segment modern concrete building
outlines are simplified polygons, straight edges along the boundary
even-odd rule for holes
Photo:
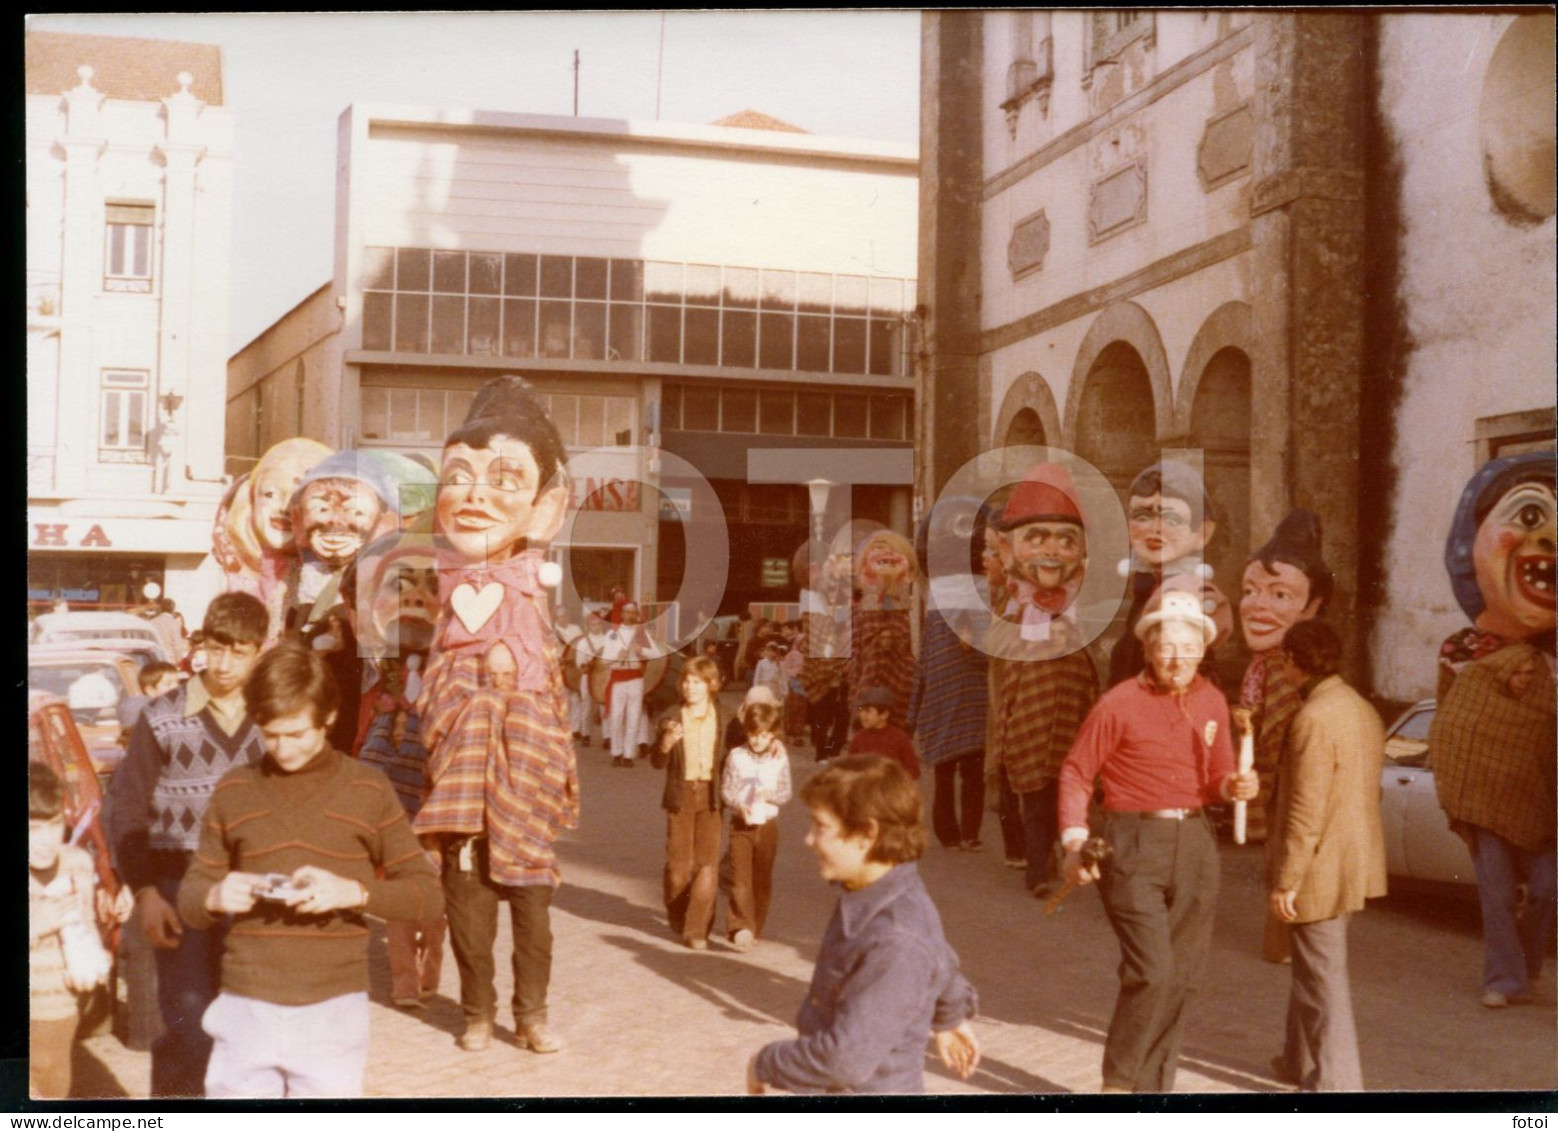
[[[976,454],[1018,442],[1057,445],[1087,458],[1120,491],[1166,448],[1199,451],[1210,488],[1229,513],[1210,556],[1218,581],[1236,597],[1243,559],[1294,505],[1319,512],[1339,586],[1330,617],[1348,633],[1352,673],[1381,695],[1406,700],[1431,692],[1437,642],[1463,622],[1442,567],[1443,541],[1461,488],[1486,456],[1527,444],[1553,446],[1554,288],[1552,15],[1233,11],[1076,11],[926,12],[923,27],[921,294],[926,359],[921,397],[921,499],[928,498]]]
[[[340,118],[335,277],[233,357],[229,366],[227,439],[231,470],[239,472],[278,439],[306,434],[338,447],[387,447],[434,456],[485,379],[521,372],[545,394],[571,453],[591,452],[575,490],[580,512],[562,559],[579,593],[594,599],[618,584],[648,600],[668,600],[711,523],[726,523],[732,552],[724,609],[795,596],[782,564],[808,535],[808,479],[860,480],[860,469],[823,450],[894,452],[895,470],[867,477],[852,492],[854,512],[907,531],[911,520],[909,454],[912,433],[911,316],[915,306],[916,155],[912,147],[814,137],[750,111],[709,127],[442,109],[353,105]],[[747,452],[775,447],[812,453],[786,460],[792,482],[748,482]],[[701,475],[713,493],[692,490]]]
[[[233,117],[224,104],[220,50],[202,44],[32,32],[25,37],[25,123],[27,218],[27,419],[29,606],[38,610],[65,598],[73,607],[120,607],[141,602],[147,582],[154,582],[193,619],[219,587],[209,556],[212,520],[223,486],[223,368],[227,349]]]

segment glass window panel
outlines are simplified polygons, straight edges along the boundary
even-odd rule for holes
[[[545,301],[540,304],[540,356],[548,358],[566,358],[570,356],[570,302]]]
[[[867,396],[856,394],[834,393],[834,419],[833,436],[841,438],[865,438],[867,434]]]
[[[721,403],[721,432],[752,433],[757,432],[757,395],[755,391],[742,389],[727,389],[722,392]]]
[[[718,364],[719,355],[718,351],[719,311],[710,309],[687,309],[685,319],[685,341],[684,360],[686,364],[714,365]]]
[[[578,257],[575,262],[575,296],[579,298],[602,299],[606,298],[608,260],[601,258]]]
[[[861,374],[866,371],[866,320],[854,318],[836,318],[834,324],[834,336],[833,371],[840,373]]]
[[[400,388],[388,389],[390,402],[390,419],[389,430],[391,438],[414,438],[417,430],[416,415],[416,390]]]
[[[366,293],[363,297],[363,331],[362,348],[366,350],[388,350],[392,348],[392,327],[393,295],[386,293]]]
[[[803,315],[798,318],[796,360],[796,369],[826,373],[830,367],[829,337],[830,333],[830,320],[827,316]]]
[[[804,436],[826,437],[831,435],[831,393],[799,392],[797,396],[797,434]]]
[[[369,387],[362,390],[362,434],[365,439],[383,439],[387,437],[388,427],[388,400],[387,389]]]
[[[150,261],[151,249],[150,229],[146,227],[137,227],[130,229],[135,235],[135,244],[133,256],[132,273],[135,278],[149,278],[151,273]]]
[[[833,280],[832,275],[802,272],[799,277],[799,303],[801,310],[816,313],[827,313],[832,311],[832,288]]]
[[[610,296],[613,300],[642,301],[644,294],[644,263],[638,260],[622,259],[612,259],[610,263]]]
[[[905,400],[902,396],[888,395],[874,395],[870,397],[871,405],[870,434],[872,439],[899,440],[905,439]]]
[[[675,384],[667,383],[662,385],[661,414],[660,428],[664,431],[681,430],[681,414],[682,386]]]
[[[498,354],[499,328],[499,299],[474,297],[468,300],[468,340],[467,353],[478,356],[492,356]]]
[[[583,395],[578,398],[578,446],[583,447],[599,447],[606,444],[605,419],[605,398],[601,396]]]
[[[622,303],[611,303],[608,312],[608,335],[609,350],[607,356],[609,360],[636,361],[641,360],[643,311],[641,306]]]
[[[123,276],[126,272],[126,256],[125,247],[128,234],[127,226],[115,224],[109,226],[109,259],[108,274],[115,276]]]
[[[871,319],[869,325],[869,373],[877,375],[891,375],[895,373],[895,364],[894,359],[899,322],[885,319]]]
[[[837,275],[834,280],[834,308],[837,313],[860,315],[866,314],[868,291],[868,281],[864,276],[846,275]]]
[[[436,295],[433,299],[432,340],[432,352],[458,354],[464,352],[464,328],[465,296]]]
[[[542,256],[540,264],[540,293],[542,297],[557,298],[568,298],[572,296],[572,273],[573,261],[571,257],[557,256]]]
[[[466,289],[466,254],[462,251],[436,251],[433,255],[433,265],[434,291],[444,293],[464,293]]]
[[[464,421],[475,395],[475,390],[452,389],[447,392],[445,414],[445,428],[436,438],[443,439]]]
[[[605,357],[606,321],[606,307],[604,303],[594,302],[579,302],[574,305],[573,356],[577,359],[599,360]]]
[[[428,326],[429,298],[425,295],[400,293],[395,296],[395,350],[410,352],[428,352]]]
[[[145,440],[144,430],[145,418],[145,393],[139,390],[121,393],[125,407],[127,444],[131,447],[143,447]]]
[[[683,387],[682,406],[682,430],[712,432],[718,430],[719,410],[719,390],[713,386],[689,385]]]
[[[557,394],[551,397],[551,415],[565,447],[580,447],[578,425],[578,396]]]
[[[633,421],[635,402],[632,397],[605,397],[607,443],[619,446],[631,445],[634,441],[634,425]]]
[[[791,391],[777,390],[765,390],[760,393],[760,430],[763,435],[790,435],[794,433],[794,395]]]
[[[750,312],[726,310],[722,315],[722,364],[726,366],[749,368],[754,367],[756,362],[756,315]]]
[[[103,426],[102,433],[102,444],[107,447],[116,447],[120,445],[120,421],[122,409],[119,392],[106,392],[102,399]]]
[[[469,257],[469,293],[476,294],[496,295],[501,292],[503,257],[497,254],[481,253],[471,253]]]
[[[431,254],[428,249],[416,248],[399,248],[397,252],[397,267],[396,290],[428,292],[431,276]]]
[[[648,359],[653,362],[664,362],[679,363],[681,359],[681,308],[652,306],[648,309]]]
[[[536,295],[537,256],[528,254],[507,254],[505,258],[504,295],[527,297]]]
[[[718,305],[720,295],[720,268],[716,266],[693,264],[688,264],[685,269],[685,278],[684,282],[686,302],[691,305]]]
[[[760,368],[793,369],[793,345],[794,319],[793,315],[764,313],[760,315],[759,340]]]
[[[897,279],[872,277],[869,282],[870,308],[872,312],[893,315],[902,313],[902,280]]]
[[[503,323],[502,354],[512,357],[531,357],[535,356],[537,304],[534,300],[518,300],[506,299],[503,303]]]
[[[796,289],[795,272],[785,271],[763,270],[761,274],[761,304],[764,310],[793,310],[795,305]]]
[[[726,267],[724,271],[724,291],[723,300],[726,307],[750,309],[756,306],[759,280],[759,272],[754,268]]]
[[[682,300],[682,264],[653,261],[644,262],[644,290],[648,301],[680,304]]]
[[[395,252],[393,248],[381,247],[368,247],[364,249],[363,268],[363,288],[373,290],[389,290],[394,288]]]

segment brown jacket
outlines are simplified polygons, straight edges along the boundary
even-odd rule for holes
[[[1363,908],[1366,899],[1386,894],[1386,861],[1379,804],[1384,742],[1383,726],[1376,711],[1337,675],[1319,681],[1290,726],[1284,758],[1284,785],[1279,794],[1269,842],[1277,849],[1271,853],[1267,879],[1272,888],[1295,890],[1298,923],[1320,921]]]

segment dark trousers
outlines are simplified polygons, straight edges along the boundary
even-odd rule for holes
[[[496,1012],[494,943],[497,935],[499,902],[507,902],[510,910],[512,942],[513,1008],[516,1026],[544,1023],[547,1018],[547,994],[550,978],[553,939],[548,915],[554,889],[544,884],[519,887],[502,886],[490,880],[485,838],[479,838],[471,871],[461,871],[457,851],[446,851],[442,877],[450,939],[460,978],[461,1007],[468,1018],[492,1019]]]
[[[1304,1091],[1362,1091],[1363,1083],[1348,971],[1347,932],[1350,914],[1330,919],[1290,926],[1293,961],[1283,1060]]]
[[[175,948],[155,950],[158,1002],[165,1032],[152,1044],[150,1089],[153,1096],[201,1097],[213,1042],[201,1027],[205,1012],[220,990],[220,967],[225,929],[196,930],[185,926]],[[172,905],[177,906],[178,879],[163,879],[156,882],[158,893]]]
[[[778,845],[778,819],[772,819],[760,825],[750,827],[736,815],[731,821],[729,847],[733,877],[727,920],[728,933],[732,937],[742,929],[751,930],[755,937],[761,937],[771,901],[773,868]]]
[[[1026,851],[1023,819],[1018,795],[1011,787],[1009,779],[1003,767],[999,772],[999,784],[1000,788],[998,817],[1005,857],[1009,860],[1024,859]]]
[[[976,751],[957,757],[937,762],[934,767],[934,790],[932,812],[932,826],[938,841],[945,847],[957,847],[960,843],[979,841],[982,822],[985,792],[984,775],[984,756],[982,751]],[[961,795],[956,792],[956,779],[961,776]]]
[[[689,942],[708,938],[718,893],[718,871],[722,827],[720,815],[711,805],[709,782],[683,782],[680,811],[667,814],[666,859],[664,874],[664,901],[671,929]]]
[[[1182,820],[1150,819],[1127,813],[1109,813],[1104,831],[1114,853],[1100,886],[1104,906],[1120,946],[1120,986],[1105,1045],[1103,1086],[1155,1093],[1172,1092],[1181,1034],[1189,1001],[1197,988],[1210,944],[1219,879],[1219,865],[1214,834],[1205,816]]]
[[[846,686],[842,682],[815,702],[808,704],[808,721],[816,760],[822,761],[837,755],[847,742],[850,717]]]
[[[1058,820],[1058,780],[1052,780],[1040,789],[1019,794],[1027,865],[1024,882],[1030,891],[1043,884],[1056,878],[1056,850],[1059,835]]]

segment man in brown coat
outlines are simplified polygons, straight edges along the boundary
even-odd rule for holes
[[[1293,625],[1282,644],[1286,677],[1305,702],[1290,726],[1284,758],[1284,785],[1279,794],[1271,831],[1268,873],[1271,913],[1291,927],[1293,966],[1284,1052],[1272,1062],[1278,1076],[1306,1091],[1359,1091],[1363,1086],[1347,965],[1347,927],[1351,914],[1386,891],[1386,862],[1379,805],[1384,739],[1383,725],[1376,711],[1336,674],[1342,647],[1334,628],[1312,619]]]

